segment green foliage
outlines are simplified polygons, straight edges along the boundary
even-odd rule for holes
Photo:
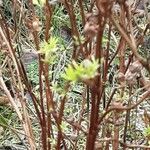
[[[49,64],[53,64],[56,58],[56,52],[58,48],[57,49],[57,45],[58,39],[55,37],[51,37],[48,42],[45,41],[41,43],[40,48],[39,54],[40,53],[41,53],[45,55],[44,63],[45,62]]]
[[[61,85],[54,83],[53,82],[51,87],[52,91],[59,94],[59,96],[64,96],[66,93],[63,87],[61,87]]]
[[[144,134],[146,137],[149,136],[150,136],[150,127],[149,125],[146,129],[145,127]]]
[[[0,52],[0,63],[1,65],[4,59],[4,55]]]
[[[38,72],[38,65],[37,61],[33,61],[32,63],[27,66],[27,73],[28,77],[31,82],[32,83],[36,85],[38,85],[39,81]]]
[[[61,27],[64,26],[70,26],[69,18],[68,14],[64,13],[65,9],[63,5],[55,5],[53,14],[54,14],[52,17],[52,22],[55,33],[58,29],[59,31]]]
[[[33,0],[33,4],[35,5],[42,6],[40,7],[44,6],[44,5],[46,1],[47,0]]]
[[[62,75],[62,76],[64,79],[72,82],[83,81],[85,80],[94,78],[97,74],[97,70],[99,66],[98,60],[95,60],[93,56],[91,60],[87,59],[83,60],[84,61],[79,64],[76,63],[78,62],[73,61],[71,66],[71,64],[67,65],[69,66],[65,69],[65,74]]]
[[[4,116],[0,114],[0,125],[4,127],[8,126],[8,121]]]
[[[77,37],[76,36],[72,37],[74,38],[74,42],[76,46],[80,46],[79,45],[84,43],[85,42],[85,38],[82,36],[80,36],[80,43]]]
[[[150,137],[150,127],[149,125],[146,129],[145,127],[144,134],[146,138],[147,136],[148,140]],[[149,146],[150,145],[150,141],[149,139],[148,142]]]

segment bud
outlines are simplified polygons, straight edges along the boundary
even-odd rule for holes
[[[98,21],[98,16],[90,13],[88,13],[86,17],[86,23],[84,27],[84,30],[83,31],[86,37],[89,38],[93,38],[97,33],[99,28]]]
[[[124,82],[125,80],[125,75],[121,72],[119,72],[117,76],[118,81],[120,82]]]
[[[130,65],[128,70],[125,75],[125,79],[126,79],[128,85],[133,86],[136,82],[137,77],[138,77],[141,72],[142,68],[143,68],[140,62],[138,61],[133,62],[131,65]]]
[[[142,71],[142,66],[140,62],[138,61],[134,61],[136,62],[133,62],[129,68],[129,69],[131,72],[132,73],[140,73],[141,69]]]
[[[38,32],[39,30],[40,32],[40,25],[38,24],[40,24],[38,19],[36,17],[35,19],[32,23],[33,30]]]

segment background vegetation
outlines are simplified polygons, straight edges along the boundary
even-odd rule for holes
[[[5,0],[0,0],[0,104],[0,149],[11,149],[48,150],[52,149],[81,150],[102,150],[150,149],[150,111],[149,109],[150,85],[150,18],[149,14],[150,8],[150,2],[139,0],[132,1],[126,0],[76,0]]]

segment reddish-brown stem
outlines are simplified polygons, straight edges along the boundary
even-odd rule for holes
[[[79,43],[79,46],[76,45],[74,41],[74,47],[72,57],[72,59],[76,60],[78,55],[81,53],[84,57],[85,55],[83,49],[83,44],[81,44],[80,35],[77,27],[76,18],[73,5],[74,5],[72,1],[73,0],[70,0],[70,3],[65,0],[65,6],[68,12],[71,25],[71,31],[73,39],[74,37],[76,38],[78,43]],[[79,47],[79,49],[77,52],[77,48]]]
[[[123,134],[124,138],[123,136],[123,141],[126,145],[126,138],[128,125],[130,118],[130,110],[127,110],[126,113],[125,121],[124,130],[124,136]],[[130,91],[129,95],[130,97],[132,93],[132,89],[130,86]],[[128,107],[129,107],[131,103],[131,99],[129,99],[128,103]],[[126,149],[124,146],[124,150]]]
[[[48,40],[50,36],[49,33],[51,25],[52,9],[51,4],[50,6],[48,0],[46,0],[45,11],[46,16],[45,25],[45,29],[46,27],[45,32],[45,41],[49,41]]]
[[[120,126],[116,125],[119,118],[119,113],[116,111],[114,111],[114,140],[112,145],[113,149],[114,150],[118,150],[119,146],[119,127]]]
[[[46,92],[47,108],[47,121],[45,120],[47,124],[47,139],[49,139],[51,138],[51,132],[50,132],[52,127],[51,126],[51,111],[54,110],[54,106],[52,92],[50,89],[49,76],[49,65],[47,64],[45,64],[43,70],[43,71],[45,78],[45,86],[46,86],[45,88]],[[45,40],[47,43],[50,37],[49,32],[51,25],[52,9],[50,5],[49,4],[48,0],[46,0],[45,9],[46,14],[45,29],[46,27],[45,32]],[[47,150],[50,150],[51,148],[51,146],[50,141],[47,140]]]
[[[134,45],[134,42],[133,44],[131,38],[134,39],[133,38],[132,34],[130,39],[130,37],[129,37],[123,28],[117,23],[112,15],[111,16],[110,18],[111,20],[114,25],[115,27],[116,25],[116,27],[119,31],[122,36],[126,41],[130,47],[134,55],[145,68],[149,71],[150,71],[150,65],[148,64],[147,63],[147,62],[143,57],[138,54],[136,45]]]
[[[85,17],[83,5],[83,1],[81,0],[77,1],[79,2],[80,12],[82,19],[82,23],[84,27],[85,24]]]
[[[96,101],[96,91],[93,89],[91,89],[91,103],[92,101],[91,108],[91,112],[90,121],[90,125],[89,129],[88,134],[86,145],[86,150],[90,150],[94,149],[94,145],[95,141],[93,140],[95,135],[95,131],[96,127],[95,122],[95,115],[96,111],[95,113]]]
[[[42,80],[43,66],[43,62],[41,60],[42,57],[39,53],[39,83],[40,99],[41,105],[40,109],[41,107],[42,118],[41,125],[40,123],[42,130],[42,143],[43,149],[47,150],[47,129],[46,125],[47,126],[45,114],[44,108],[43,95],[43,84]],[[39,45],[39,41],[38,32],[33,30],[33,36],[35,44],[35,45],[37,52],[40,48]],[[34,18],[35,16],[34,6],[33,5],[32,0],[29,0],[30,11],[32,11],[33,15],[32,17]]]
[[[94,149],[96,137],[97,135],[97,126],[98,126],[97,122],[99,115],[99,106],[102,95],[103,89],[104,88],[101,81],[101,65],[98,70],[99,75],[100,76],[96,77],[95,82],[96,88],[94,87],[91,88],[91,98],[92,96],[91,101],[92,101],[91,106],[91,111],[90,122],[90,126],[88,135],[86,143],[86,149],[89,150]],[[104,21],[102,16],[98,16],[100,17],[99,22],[100,27],[99,31],[97,35],[96,54],[96,58],[100,61],[98,62],[101,63],[102,51],[102,40],[103,34],[105,23],[105,21]],[[95,90],[97,89],[99,90]]]

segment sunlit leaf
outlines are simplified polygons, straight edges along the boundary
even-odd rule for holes
[[[43,7],[46,1],[47,0],[33,0],[33,4],[36,5]]]
[[[45,55],[45,59],[43,61],[46,63],[53,64],[56,58],[56,53],[54,53],[58,50],[57,45],[58,39],[54,37],[51,37],[48,42],[45,41],[41,43],[40,48],[39,54],[40,53]]]
[[[0,114],[0,125],[4,126],[4,127],[8,126],[7,119],[5,118]]]
[[[144,135],[147,136],[145,137],[150,136],[150,126],[144,129]]]
[[[64,79],[69,81],[72,82],[82,81],[87,80],[93,78],[97,75],[97,70],[99,66],[98,60],[94,60],[96,59],[93,57],[90,59],[92,60],[88,59],[82,60],[84,61],[79,64],[77,62],[73,61],[71,66],[70,63],[66,69],[65,68],[65,72],[62,76]]]

